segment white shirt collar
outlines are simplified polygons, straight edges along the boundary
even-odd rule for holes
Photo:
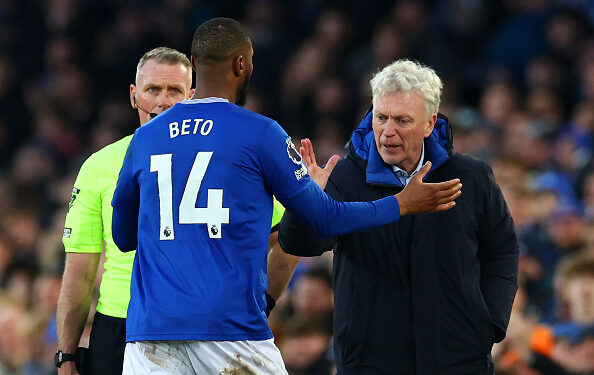
[[[415,169],[410,175],[404,170],[403,170],[395,165],[392,165],[392,168],[396,176],[399,180],[404,186],[407,185],[411,178],[420,170],[423,165],[424,157],[424,144],[423,142],[421,156],[419,161]]]
[[[209,97],[205,98],[195,99],[190,99],[184,100],[179,103],[183,104],[206,103],[225,102],[229,102],[228,100],[223,98],[217,97]]]

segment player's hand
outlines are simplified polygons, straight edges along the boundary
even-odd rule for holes
[[[312,143],[308,138],[301,139],[300,153],[310,175],[313,180],[320,188],[325,189],[328,180],[331,173],[339,160],[339,155],[333,155],[328,161],[324,168],[320,168],[317,163]]]
[[[448,210],[452,208],[456,205],[455,199],[461,195],[462,184],[458,178],[444,182],[436,183],[424,183],[422,178],[427,174],[431,167],[431,162],[427,162],[411,180],[401,192],[395,195],[398,200],[400,208],[400,215],[439,212]]]

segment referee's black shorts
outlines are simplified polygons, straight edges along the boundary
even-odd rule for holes
[[[85,375],[99,375],[122,374],[125,345],[125,337],[126,319],[113,317],[96,312],[92,326],[90,337],[88,359],[85,368]]]

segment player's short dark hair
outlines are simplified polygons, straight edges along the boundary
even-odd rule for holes
[[[251,40],[244,27],[238,22],[232,19],[220,17],[211,19],[200,25],[196,30],[193,37],[191,52],[192,56],[197,64],[206,64],[223,61],[230,57],[233,52],[251,42]]]

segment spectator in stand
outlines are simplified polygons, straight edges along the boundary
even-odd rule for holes
[[[286,335],[279,345],[287,370],[290,375],[332,375],[331,370],[333,363],[330,353],[332,337],[332,321],[326,317],[316,317],[309,319],[291,319],[287,324],[287,330]]]

